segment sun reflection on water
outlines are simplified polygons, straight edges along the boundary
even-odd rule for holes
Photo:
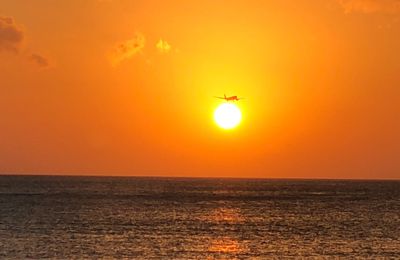
[[[240,246],[239,242],[229,237],[225,237],[221,238],[213,240],[209,248],[209,251],[215,253],[238,253],[243,251],[243,250]]]
[[[240,258],[240,256],[246,255],[248,251],[246,244],[241,241],[237,238],[229,233],[228,230],[245,222],[245,217],[241,213],[239,208],[231,207],[226,207],[222,206],[211,210],[208,214],[204,215],[201,219],[204,223],[208,223],[214,229],[219,229],[222,233],[215,237],[211,235],[208,240],[208,246],[207,250],[209,254],[208,259],[235,259]]]
[[[217,208],[210,212],[210,214],[206,215],[201,218],[202,221],[214,223],[219,224],[217,223],[226,222],[232,224],[242,223],[245,219],[244,218],[240,213],[239,209],[235,208],[228,208],[220,207],[222,208]]]

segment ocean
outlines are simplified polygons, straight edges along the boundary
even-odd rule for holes
[[[224,179],[114,177],[61,177],[39,176],[0,176],[0,259],[43,259],[47,258],[62,259],[111,259],[115,258],[138,259],[228,259],[339,258],[400,259],[400,181],[364,181]]]

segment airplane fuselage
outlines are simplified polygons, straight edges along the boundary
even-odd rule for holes
[[[243,98],[239,98],[236,96],[226,96],[225,93],[223,97],[216,96],[214,97],[220,99],[224,99],[224,100],[229,102],[230,101],[238,101],[242,99]]]
[[[232,96],[230,97],[225,97],[225,100],[228,101],[239,101],[239,98],[236,96]]]

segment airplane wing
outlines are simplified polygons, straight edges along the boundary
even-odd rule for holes
[[[224,97],[220,97],[214,96],[215,98],[222,99],[226,99]]]

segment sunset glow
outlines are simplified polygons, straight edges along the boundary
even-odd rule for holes
[[[94,0],[37,0],[31,7],[23,0],[0,0],[0,168],[1,172],[14,173],[120,175],[148,175],[203,177],[332,178],[399,178],[400,162],[397,156],[400,152],[400,50],[400,11],[396,1],[360,0],[261,1],[251,0],[224,1]],[[225,94],[243,99],[228,101],[217,99]]]
[[[400,0],[26,0],[0,0],[0,259],[325,259],[399,259],[400,252]]]

